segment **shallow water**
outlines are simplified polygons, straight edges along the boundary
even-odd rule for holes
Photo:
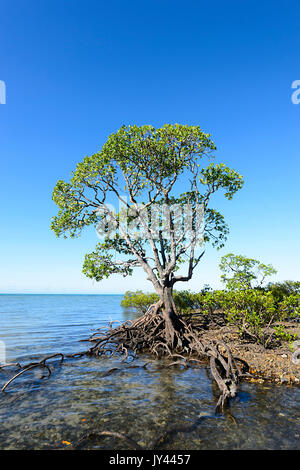
[[[217,390],[206,368],[182,370],[162,368],[162,363],[152,360],[147,369],[141,367],[129,369],[116,358],[85,358],[68,360],[62,365],[57,364],[49,380],[40,380],[40,371],[28,372],[12,383],[5,394],[0,394],[0,449],[54,449],[58,448],[121,449],[130,448],[126,440],[109,437],[98,439],[81,440],[91,432],[108,431],[122,433],[135,441],[144,448],[150,449],[159,436],[163,436],[159,448],[168,450],[221,449],[299,449],[300,435],[300,389],[295,387],[242,383],[238,397],[231,402],[230,412],[223,416],[214,416]],[[0,340],[5,342],[7,362],[28,362],[56,352],[72,353],[87,349],[87,343],[78,341],[88,337],[94,330],[112,320],[127,320],[134,317],[136,313],[120,308],[121,296],[97,295],[0,295]],[[14,372],[3,369],[0,373],[0,386],[4,384]],[[114,367],[123,367],[105,378],[102,373]],[[133,363],[141,366],[150,358],[140,358]],[[61,441],[71,442],[70,446]]]

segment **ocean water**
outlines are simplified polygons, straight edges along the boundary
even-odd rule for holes
[[[242,383],[237,397],[231,402],[230,409],[225,415],[214,416],[217,390],[208,368],[182,370],[165,368],[163,362],[151,359],[148,369],[141,367],[149,358],[141,357],[134,361],[135,369],[122,364],[118,358],[90,358],[67,359],[62,365],[58,360],[50,378],[40,379],[40,370],[29,371],[13,382],[0,397],[0,449],[130,449],[128,438],[134,441],[142,448],[151,449],[154,445],[161,450],[224,449],[300,449],[300,389],[296,387]],[[99,327],[107,325],[111,320],[122,321],[136,318],[136,312],[120,307],[121,296],[115,295],[0,295],[0,344],[5,347],[6,361],[24,364],[58,352],[68,354],[85,350],[90,344],[79,341],[85,339]],[[1,387],[17,370],[2,369],[0,373],[0,383]],[[91,433],[98,433],[103,431],[118,433],[123,437],[91,437]],[[105,376],[105,372],[113,368],[118,369],[110,375]]]

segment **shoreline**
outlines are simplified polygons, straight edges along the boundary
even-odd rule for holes
[[[200,335],[206,338],[224,341],[230,348],[234,356],[246,361],[249,367],[249,372],[252,377],[245,377],[246,381],[254,383],[262,383],[269,382],[273,383],[300,386],[300,364],[295,364],[292,360],[292,353],[287,342],[282,343],[280,346],[270,349],[266,349],[261,345],[243,340],[239,337],[238,328],[230,326],[223,326],[208,329]],[[298,334],[298,339],[300,336],[300,326],[293,325],[292,330]]]

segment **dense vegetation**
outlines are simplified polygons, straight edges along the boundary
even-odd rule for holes
[[[192,292],[188,290],[174,291],[173,295],[177,311],[183,314],[200,313],[207,316],[217,313],[223,317],[225,323],[239,327],[241,336],[247,336],[266,347],[271,347],[275,339],[283,341],[295,341],[295,337],[289,333],[284,323],[291,321],[300,321],[300,282],[291,281],[263,284],[264,279],[277,271],[270,265],[265,265],[256,260],[230,254],[222,258],[220,267],[223,272],[221,278],[225,285],[225,290],[212,290],[208,285],[198,292]],[[158,300],[157,293],[144,293],[140,290],[133,292],[126,292],[121,303],[123,307],[134,307],[143,314],[149,306]]]

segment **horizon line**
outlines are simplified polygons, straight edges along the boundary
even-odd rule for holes
[[[0,292],[0,295],[123,295],[126,293],[115,293],[117,292],[111,293],[80,293],[60,292],[56,293],[38,292]]]

